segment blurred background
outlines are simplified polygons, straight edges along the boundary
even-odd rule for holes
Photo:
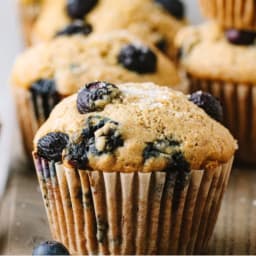
[[[22,156],[23,156],[14,112],[13,103],[12,105],[11,89],[9,81],[9,76],[15,57],[23,48],[18,16],[15,0],[0,0],[0,29],[1,33],[0,48],[0,68],[1,86],[0,93],[1,97],[0,102],[0,117],[2,124],[2,133],[0,139],[0,161],[1,165],[0,176],[0,196],[2,194],[7,177],[9,167],[17,168],[11,165],[11,159],[18,158],[21,162],[23,161]],[[183,0],[187,8],[187,15],[189,20],[194,24],[198,23],[202,20],[198,6],[197,0]]]

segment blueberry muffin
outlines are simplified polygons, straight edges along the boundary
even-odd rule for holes
[[[256,30],[256,2],[253,0],[199,0],[203,14],[207,17],[215,20],[223,27],[228,29],[233,28],[240,30]]]
[[[250,32],[240,31],[232,29],[228,30],[223,30],[213,22],[195,27],[189,27],[181,31],[177,37],[177,45],[180,49],[180,61],[185,71],[190,82],[190,91],[203,90],[211,93],[220,99],[224,106],[224,117],[223,122],[229,128],[233,134],[239,141],[240,149],[238,153],[238,160],[249,163],[256,163],[255,155],[256,153],[256,112],[253,110],[256,105],[256,69],[254,62],[256,55],[256,49],[255,42],[256,34]]]
[[[174,54],[173,39],[177,32],[185,24],[184,13],[184,8],[180,0],[126,0],[122,1],[110,0],[65,0],[51,1],[47,0],[45,3],[33,30],[33,37],[32,39],[34,43],[51,39],[60,31],[64,30],[71,25],[77,19],[82,20],[86,24],[91,24],[93,32],[104,32],[122,29],[126,29],[148,42],[154,44],[172,58]]]
[[[227,184],[236,143],[226,128],[213,119],[222,114],[220,104],[211,95],[207,95],[208,103],[215,102],[217,107],[210,112],[206,100],[204,105],[196,101],[193,95],[187,96],[178,91],[148,83],[139,84],[131,83],[116,85],[112,83],[99,81],[86,84],[78,93],[63,100],[52,112],[50,116],[37,133],[34,140],[34,161],[52,233],[54,239],[63,243],[73,254],[109,254],[118,255],[123,254],[134,255],[161,254],[203,252],[211,236],[219,209],[222,196]]]
[[[31,34],[32,28],[40,11],[41,5],[43,1],[44,0],[18,0],[18,4],[19,14],[21,22],[23,32],[24,40],[26,45],[30,45],[31,43]]]
[[[105,80],[116,83],[133,81],[142,82],[152,81],[160,84],[173,86],[179,83],[179,76],[173,64],[160,51],[153,47],[149,47],[133,36],[123,31],[109,33],[98,35],[95,34],[86,39],[83,35],[70,36],[62,36],[50,42],[44,43],[26,51],[18,57],[15,63],[12,74],[12,82],[18,108],[21,126],[24,136],[24,140],[29,153],[32,149],[32,140],[35,133],[38,128],[45,120],[54,106],[63,98],[74,93],[87,82],[97,80]]]

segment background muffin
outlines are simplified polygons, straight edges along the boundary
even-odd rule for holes
[[[46,122],[39,130],[34,141],[34,160],[49,220],[53,238],[65,244],[72,253],[107,254],[158,254],[202,252],[205,248],[213,230],[221,199],[226,186],[236,145],[228,130],[210,117],[181,93],[165,87],[159,87],[152,84],[135,84],[131,83],[118,86],[105,82],[94,82],[86,85],[79,93],[65,99],[55,108]]]
[[[206,0],[200,0],[200,3],[203,14],[207,17],[216,21],[223,27],[228,29],[232,28],[244,30],[251,30],[256,31],[256,2],[253,0],[210,0],[212,1]]]
[[[214,23],[208,23],[203,25],[195,27],[189,27],[180,32],[177,38],[177,44],[180,49],[181,57],[180,61],[185,70],[190,83],[190,91],[192,92],[200,89],[211,93],[220,99],[224,107],[224,117],[223,122],[229,128],[233,134],[239,141],[239,146],[238,158],[243,161],[248,162],[255,163],[255,157],[256,149],[254,141],[256,141],[256,118],[254,109],[256,104],[255,94],[256,72],[254,61],[256,56],[255,37],[253,34],[231,30],[224,31]]]
[[[136,38],[122,31],[100,35],[94,35],[87,39],[82,36],[61,37],[49,42],[35,47],[27,51],[17,58],[12,74],[12,81],[20,118],[21,127],[28,150],[31,150],[32,139],[36,131],[40,125],[48,116],[51,110],[59,100],[75,92],[88,81],[97,80],[107,80],[111,82],[146,81],[153,81],[163,85],[177,85],[179,82],[179,76],[174,66],[161,52],[154,48],[146,45]]]
[[[31,44],[31,34],[32,28],[40,11],[41,5],[43,1],[44,0],[19,0],[18,2],[19,8],[19,12],[22,26],[23,34],[26,46]]]
[[[113,0],[97,0],[88,1],[88,5],[81,1],[69,1],[65,0],[51,1],[47,0],[44,4],[40,15],[35,25],[33,32],[33,42],[38,42],[51,39],[59,31],[64,29],[77,19],[84,19],[85,23],[91,24],[93,32],[103,32],[121,29],[126,29],[148,42],[156,45],[170,57],[174,57],[173,39],[179,29],[185,24],[184,13],[184,8],[182,4],[179,0],[172,1],[154,0],[135,0],[129,1],[127,0],[120,2]]]

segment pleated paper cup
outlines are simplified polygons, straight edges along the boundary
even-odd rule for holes
[[[166,172],[136,173],[87,171],[74,169],[65,167],[60,163],[49,162],[33,153],[33,157],[53,239],[62,242],[72,254],[154,254],[201,253],[205,252],[216,222],[222,199],[230,174],[233,159],[211,170],[193,170],[182,178],[183,183],[178,172],[164,173]]]
[[[50,112],[59,101],[61,97],[57,98],[47,97],[43,97],[39,95],[36,97],[28,90],[22,88],[14,87],[13,92],[16,104],[16,110],[20,128],[23,142],[24,148],[28,156],[30,156],[33,149],[33,139],[37,131],[41,125],[45,122],[48,117]]]
[[[238,149],[236,160],[243,163],[252,164],[256,164],[256,157],[255,159],[256,151],[256,85],[250,84],[240,84],[230,83],[218,81],[204,80],[196,78],[191,75],[188,76],[189,82],[189,89],[190,93],[200,90],[208,92],[220,99],[223,106],[224,114],[224,125],[230,130],[234,137],[238,140],[239,146],[239,151]]]
[[[256,30],[256,2],[253,0],[199,0],[202,11],[205,16],[211,19],[216,20],[219,24],[225,28],[234,28],[242,30]]]
[[[34,23],[39,13],[40,8],[40,4],[38,3],[25,4],[19,3],[18,6],[19,13],[21,25],[22,25],[22,29],[24,41],[26,46],[30,46],[31,44],[31,34]]]

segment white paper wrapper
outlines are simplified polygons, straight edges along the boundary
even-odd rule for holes
[[[71,253],[86,254],[154,254],[201,253],[205,252],[215,224],[223,195],[227,185],[233,160],[212,170],[193,170],[187,177],[187,182],[181,185],[176,172],[167,174],[163,172],[141,173],[113,173],[93,171],[85,171],[66,168],[62,165],[47,161],[34,155],[34,159],[38,177],[53,237],[67,246]]]
[[[189,92],[191,93],[200,90],[208,92],[220,99],[223,106],[224,114],[224,124],[231,132],[238,141],[239,147],[236,160],[237,160],[243,163],[256,164],[256,157],[255,159],[256,151],[256,85],[251,84],[240,84],[226,83],[218,81],[210,81],[198,79],[189,75],[188,77],[189,81]]]
[[[206,17],[216,20],[219,24],[226,28],[235,28],[243,30],[256,30],[256,2],[253,0],[200,0],[200,4],[202,11]]]

